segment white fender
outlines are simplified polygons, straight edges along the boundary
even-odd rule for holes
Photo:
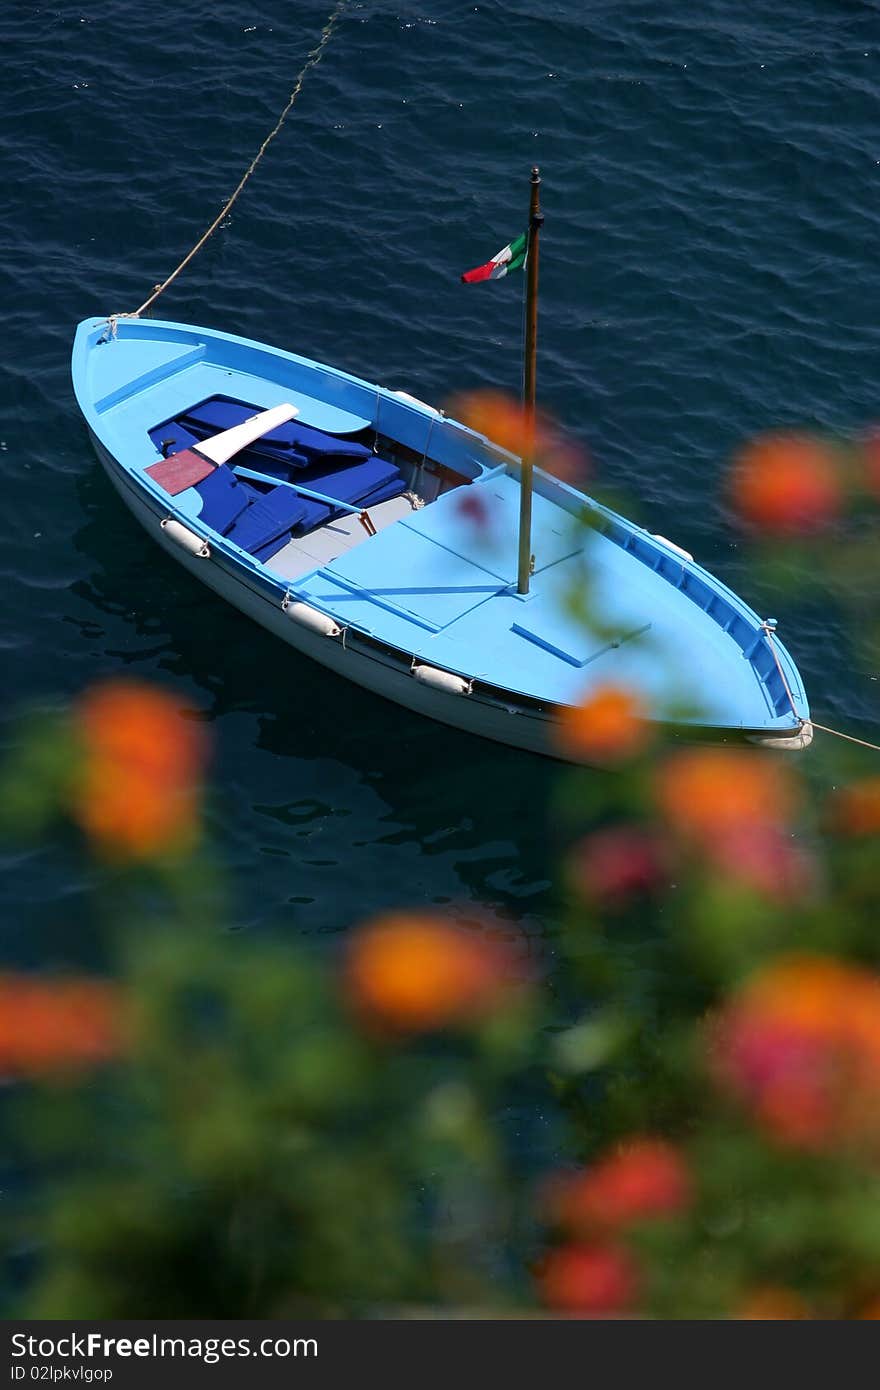
[[[659,541],[686,560],[692,562],[694,558],[691,553],[662,535],[654,533],[652,538]]]
[[[806,720],[796,734],[788,736],[756,735],[749,736],[748,742],[765,747],[782,751],[802,751],[809,747],[814,737],[814,729],[812,723]]]
[[[415,664],[412,669],[412,673],[416,680],[446,693],[462,695],[471,693],[473,683],[460,676],[450,672],[424,664]]]
[[[427,404],[419,398],[404,390],[400,389],[393,389],[391,394],[428,412],[436,418],[442,418],[442,412],[436,408]]]
[[[342,629],[332,618],[308,604],[301,602],[286,600],[282,606],[287,617],[311,631],[327,637],[335,637],[340,635]]]
[[[172,518],[164,518],[161,523],[161,527],[172,540],[192,555],[202,558],[210,558],[211,552],[208,543],[200,536]]]

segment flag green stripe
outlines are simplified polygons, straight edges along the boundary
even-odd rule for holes
[[[527,248],[527,234],[522,234],[510,244],[511,258],[507,265],[509,270],[520,268],[524,261]]]

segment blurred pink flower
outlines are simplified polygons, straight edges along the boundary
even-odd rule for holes
[[[807,850],[793,843],[791,835],[776,826],[742,822],[719,833],[705,847],[712,865],[730,880],[738,882],[767,898],[783,904],[806,901],[818,887],[818,876],[815,862]]]
[[[719,1011],[709,1028],[709,1068],[717,1083],[748,1109],[760,1125],[783,1142],[818,1151],[845,1146],[880,1154],[880,976],[864,968],[823,957],[805,955],[780,958],[751,977]]]
[[[636,825],[623,825],[597,831],[587,836],[575,846],[570,861],[570,868],[575,885],[585,896],[609,907],[622,906],[634,897],[645,894],[658,886],[664,875],[664,854],[661,841],[656,834]]]

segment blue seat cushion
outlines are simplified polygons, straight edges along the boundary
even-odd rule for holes
[[[393,464],[372,455],[368,461],[331,471],[311,470],[301,476],[302,485],[351,505],[365,506],[379,502],[404,491],[405,483],[397,468]],[[297,527],[298,533],[302,534],[323,524],[339,511],[311,498],[302,498],[307,511]]]
[[[196,490],[202,498],[202,507],[199,518],[220,534],[225,535],[254,497],[255,491],[242,483],[227,466],[221,464],[206,478],[196,485]]]
[[[296,481],[304,486],[326,494],[342,502],[356,504],[376,490],[402,478],[395,465],[376,456],[370,456],[367,461],[333,469],[311,469]]]
[[[361,499],[361,504],[365,509],[400,495],[405,491],[405,484],[402,477],[389,482],[372,493]]]
[[[227,532],[228,538],[243,549],[254,554],[302,522],[305,512],[304,503],[290,487],[279,486],[266,494],[260,494]]]
[[[304,515],[295,528],[297,535],[302,535],[326,523],[334,514],[330,507],[313,499],[303,498]]]
[[[367,446],[322,432],[292,419],[269,432],[249,447],[249,452],[276,459],[299,468],[306,467],[311,461],[320,461],[328,456],[350,460],[367,460],[371,452]],[[241,423],[257,412],[258,407],[217,397],[191,408],[181,419],[184,427],[200,432],[203,438]]]

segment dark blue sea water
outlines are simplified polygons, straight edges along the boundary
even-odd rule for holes
[[[746,435],[772,425],[804,424],[851,430],[877,418],[880,371],[880,10],[866,0],[705,0],[698,6],[663,0],[430,0],[393,4],[351,0],[321,63],[310,73],[294,112],[223,229],[160,303],[164,315],[263,338],[438,402],[476,384],[518,388],[521,303],[514,282],[464,289],[458,272],[486,259],[523,227],[530,164],[540,162],[545,179],[539,391],[546,407],[588,447],[601,480],[629,493],[645,518],[755,600],[718,487],[731,449]],[[69,343],[80,317],[135,308],[212,221],[281,109],[329,13],[329,0],[85,0],[48,4],[9,0],[2,7],[0,294],[5,329],[0,428],[4,498],[2,743],[12,742],[21,705],[61,706],[98,675],[124,671],[165,682],[209,711],[217,749],[210,827],[245,929],[272,925],[304,937],[333,933],[375,906],[456,901],[486,904],[538,935],[553,915],[553,846],[545,815],[555,767],[416,719],[307,664],[196,585],[149,541],[122,507],[92,457],[68,384]],[[81,863],[54,850],[7,851],[0,907],[4,955],[36,963],[73,953],[90,886]],[[804,673],[817,716],[828,722],[876,718],[876,674],[839,655],[836,620],[814,601],[799,610],[788,594],[775,615]]]

